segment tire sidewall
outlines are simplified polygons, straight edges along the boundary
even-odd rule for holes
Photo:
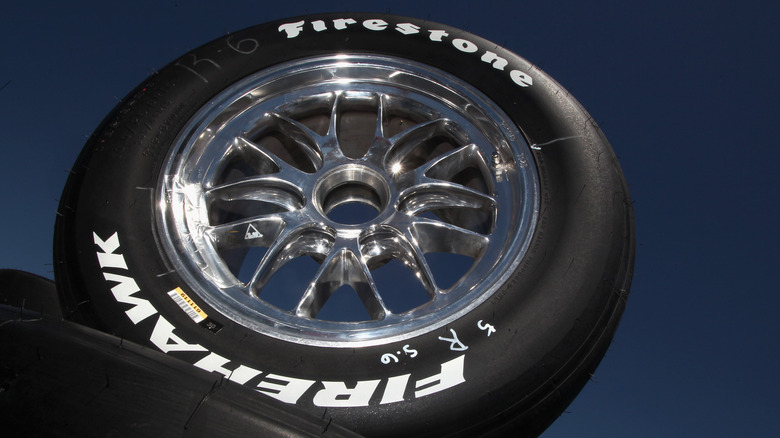
[[[295,402],[315,412],[327,411],[338,423],[359,426],[358,431],[374,435],[389,434],[388,419],[395,419],[392,433],[431,431],[437,435],[500,422],[503,416],[525,412],[549,395],[586,360],[581,350],[594,348],[623,306],[615,291],[627,289],[631,230],[627,190],[609,145],[588,114],[557,83],[523,59],[487,41],[457,29],[422,20],[378,14],[327,14],[289,19],[250,28],[211,42],[177,59],[134,90],[102,124],[79,159],[68,198],[73,213],[59,220],[63,236],[59,256],[68,260],[67,266],[58,270],[58,283],[68,285],[64,295],[86,296],[100,324],[122,337],[160,349],[151,338],[157,333],[168,333],[169,354],[197,365],[209,356],[228,377],[241,366],[258,372],[244,384],[255,388],[270,375],[314,381]],[[358,348],[329,348],[305,346],[260,335],[224,317],[197,296],[165,258],[156,226],[156,195],[162,164],[180,130],[203,105],[225,88],[251,74],[289,60],[336,52],[375,53],[408,58],[447,71],[476,87],[516,121],[529,144],[536,145],[533,156],[540,179],[541,201],[537,226],[527,254],[499,290],[470,313],[444,327],[417,337],[390,344]],[[328,382],[338,382],[349,389],[377,380],[366,406],[340,407],[319,406],[314,400]],[[443,365],[462,360],[463,383],[418,398],[420,383],[443,372]],[[207,314],[218,330],[194,322],[167,293],[179,287]],[[407,376],[402,402],[382,403],[392,378]],[[127,316],[128,309],[149,305],[155,311],[136,323]],[[503,70],[481,59],[487,51],[509,61]],[[100,257],[114,235],[119,240],[110,262]],[[279,26],[303,21],[300,32],[292,37]],[[533,78],[525,87],[512,78],[512,70]],[[353,19],[343,30],[333,27],[337,19]],[[454,334],[466,349],[452,350]],[[400,360],[384,363],[381,359],[388,352]],[[320,19],[327,29],[318,32],[312,24]],[[539,417],[550,423],[557,412]],[[174,328],[167,331],[159,328],[167,322]]]

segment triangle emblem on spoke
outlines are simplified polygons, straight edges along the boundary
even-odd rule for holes
[[[258,231],[252,224],[249,224],[245,234],[245,240],[250,240],[260,238],[264,237],[263,236],[263,234]]]

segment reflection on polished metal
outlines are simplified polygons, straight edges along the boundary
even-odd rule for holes
[[[438,69],[398,58],[362,55],[345,55],[298,60],[259,72],[224,90],[195,115],[174,144],[159,179],[157,223],[164,251],[195,294],[224,315],[253,330],[291,342],[342,347],[390,343],[429,331],[460,317],[490,297],[510,276],[527,249],[538,212],[538,181],[530,151],[517,126],[497,106],[471,86]],[[376,284],[373,271],[393,260],[408,270],[428,295],[426,302],[392,308],[385,303],[397,290]],[[268,282],[288,263],[300,257],[311,257],[320,268],[291,291],[298,304],[286,308],[267,297]],[[344,285],[355,291],[370,317],[339,322],[320,319],[317,315],[334,292]],[[462,272],[437,272],[426,259],[432,253],[456,254],[473,260]],[[340,220],[334,211],[352,206],[367,207],[371,213],[359,220]],[[444,275],[455,278],[443,289],[436,280]],[[265,252],[258,258],[248,256],[257,249]]]

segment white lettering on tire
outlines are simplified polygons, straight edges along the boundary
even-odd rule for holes
[[[404,401],[404,393],[411,375],[410,373],[398,376],[392,377],[388,379],[380,404],[386,404]]]
[[[503,71],[506,66],[508,65],[508,61],[504,58],[499,57],[498,55],[490,51],[486,51],[480,59],[482,61],[492,65],[495,69]]]
[[[508,60],[487,49],[483,49],[480,57],[481,61],[491,65],[496,70],[504,71],[509,64]],[[299,21],[290,23],[284,23],[278,27],[278,31],[285,34],[287,38],[295,38],[305,31],[307,21]],[[455,38],[451,40],[452,46],[460,52],[470,54],[479,52],[480,48],[476,43],[462,38]],[[517,85],[524,88],[533,86],[533,79],[529,74],[517,69],[511,69],[508,76]],[[362,22],[363,27],[369,30],[378,32],[387,30],[390,25],[383,19],[367,19]],[[411,35],[420,33],[422,27],[412,23],[398,23],[393,29],[404,35]],[[450,34],[444,30],[438,29],[428,29],[429,40],[433,42],[443,42]],[[351,18],[341,18],[330,21],[334,30],[343,30],[352,24],[356,25],[357,21]],[[315,32],[321,32],[328,29],[328,23],[323,20],[314,20],[308,23]]]
[[[311,380],[288,377],[275,374],[268,374],[264,380],[257,385],[257,390],[271,397],[286,403],[295,404],[303,395],[316,381]]]
[[[218,372],[226,377],[230,380],[240,384],[245,384],[251,379],[261,374],[261,371],[242,365],[235,369],[234,371],[224,367],[230,362],[230,360],[212,352],[210,354],[197,362],[193,365],[209,372]]]
[[[103,272],[104,278],[108,281],[118,283],[111,290],[117,302],[134,306],[125,312],[125,313],[135,325],[158,312],[151,303],[147,300],[132,296],[140,290],[134,279],[126,276],[105,272]],[[114,268],[128,270],[125,261],[121,254],[114,254],[120,245],[117,233],[115,233],[105,241],[99,238],[97,234],[93,233],[94,242],[98,245],[103,252],[97,252],[98,262],[101,268]]]
[[[462,52],[467,53],[476,53],[479,49],[475,44],[469,41],[464,39],[457,38],[452,40],[452,43],[454,47]]]
[[[369,20],[366,20],[363,22],[364,28],[375,31],[380,31],[385,30],[387,26],[387,22],[383,20],[379,19],[373,19]]]
[[[208,351],[207,349],[198,344],[190,344],[172,332],[176,328],[161,315],[160,315],[149,340],[162,351],[166,353],[173,351]]]
[[[324,388],[317,392],[313,399],[314,404],[321,407],[351,407],[368,406],[370,399],[380,382],[380,380],[376,380],[362,381],[358,381],[354,388],[348,388],[344,382],[330,381],[322,381]]]
[[[415,34],[419,33],[420,27],[411,23],[401,23],[397,25],[395,29],[399,32],[405,35],[408,35]]]
[[[284,31],[288,38],[294,38],[298,36],[303,29],[304,21],[298,21],[300,22],[288,23],[282,25],[277,29],[281,32]],[[320,30],[324,30],[322,27]],[[317,29],[315,26],[315,30]]]
[[[418,389],[415,393],[415,397],[419,398],[425,396],[450,388],[466,381],[463,375],[465,354],[458,357],[442,364],[440,373],[417,382],[415,388]]]
[[[532,77],[525,73],[518,70],[512,70],[510,73],[510,78],[518,85],[522,87],[527,87],[532,85],[533,83]]]
[[[430,40],[433,41],[438,42],[442,42],[444,37],[450,36],[449,35],[446,31],[442,30],[429,30],[430,35],[429,36]]]

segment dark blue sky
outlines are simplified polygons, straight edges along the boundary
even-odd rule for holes
[[[0,165],[0,268],[19,268],[52,278],[51,245],[57,203],[70,167],[90,133],[121,98],[148,75],[190,49],[226,33],[262,22],[308,12],[368,10],[414,16],[454,25],[501,44],[541,67],[574,94],[599,122],[621,160],[635,203],[639,247],[632,293],[615,341],[592,381],[544,437],[688,437],[780,437],[780,354],[778,350],[780,334],[780,254],[778,168],[780,148],[776,133],[780,120],[778,79],[780,51],[780,5],[776,2],[580,2],[452,2],[392,1],[270,2],[246,1],[21,2],[3,7],[0,25],[0,143],[4,155]]]

